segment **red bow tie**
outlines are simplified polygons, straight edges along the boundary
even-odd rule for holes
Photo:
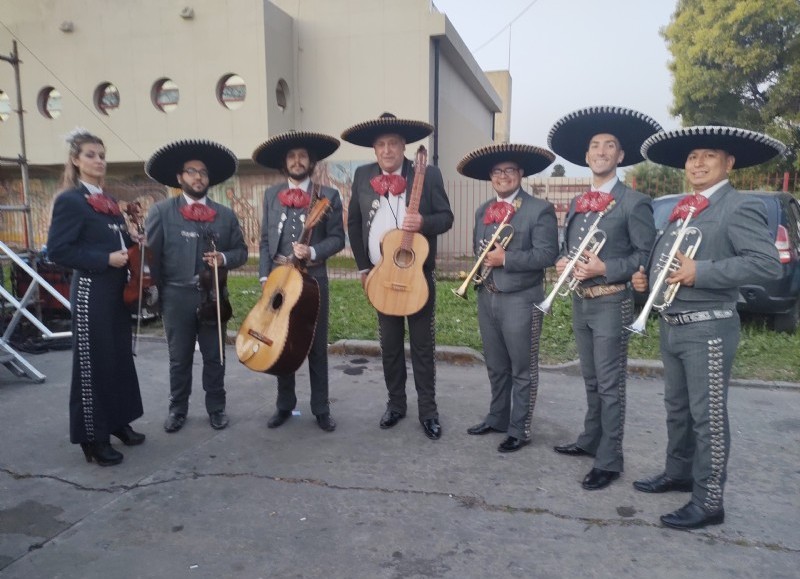
[[[189,221],[204,222],[213,222],[216,214],[216,211],[212,208],[202,203],[194,203],[181,206],[180,211],[183,217]]]
[[[87,197],[87,201],[92,208],[97,212],[109,215],[118,216],[122,214],[117,203],[113,198],[101,193],[102,194],[91,194]]]
[[[687,195],[674,207],[669,219],[670,223],[678,219],[685,220],[688,216],[691,208],[695,208],[693,216],[695,217],[709,206],[709,200],[704,195]]]
[[[297,188],[292,188],[290,189],[285,189],[278,194],[278,198],[282,205],[289,207],[299,208],[300,209],[308,207],[310,204],[310,195],[301,189]]]
[[[507,222],[509,222],[515,213],[514,207],[509,203],[502,201],[496,201],[489,206],[484,214],[483,223],[487,225],[494,223],[502,223],[504,219],[508,216]]]
[[[406,179],[400,175],[383,175],[383,174],[372,178],[370,182],[373,189],[378,195],[384,195],[388,193],[395,195],[399,195],[405,191],[407,186]]]
[[[610,193],[595,191],[588,191],[581,195],[576,201],[575,210],[576,213],[598,212],[605,210],[614,199]]]

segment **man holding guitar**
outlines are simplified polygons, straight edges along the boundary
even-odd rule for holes
[[[319,290],[319,313],[311,347],[308,354],[311,410],[319,427],[328,432],[335,430],[336,424],[329,409],[328,353],[329,293],[326,260],[343,249],[345,241],[341,199],[338,190],[313,183],[311,177],[317,162],[329,156],[339,148],[339,140],[327,135],[304,131],[289,131],[275,136],[260,145],[253,153],[253,160],[264,167],[280,170],[288,179],[270,187],[264,192],[259,274],[262,286],[275,268],[288,263],[292,255],[307,266],[307,273],[317,282]],[[278,428],[290,417],[296,405],[295,374],[277,375],[278,388],[276,411],[266,424],[270,428]],[[302,243],[300,236],[313,205],[323,198],[329,202],[329,209],[321,221],[314,226],[308,244]],[[288,340],[292,340],[293,329],[290,325]]]
[[[413,266],[419,244],[416,240],[410,250],[401,248],[391,255],[382,253],[382,241],[386,233],[396,229],[421,235],[427,242],[428,255],[423,260],[420,279],[401,289],[409,294],[427,289],[428,297],[418,311],[384,313],[378,308],[379,333],[385,380],[388,392],[387,408],[380,421],[380,428],[387,429],[393,427],[407,414],[406,369],[404,350],[405,324],[407,319],[415,385],[418,395],[418,413],[425,435],[432,440],[440,439],[442,433],[435,397],[435,264],[437,236],[446,232],[452,227],[454,219],[439,168],[426,166],[423,180],[414,176],[421,169],[404,157],[405,145],[425,138],[433,132],[432,125],[419,121],[400,119],[389,113],[385,113],[379,118],[354,125],[342,133],[342,139],[359,146],[373,147],[377,162],[359,167],[355,172],[348,212],[348,230],[351,246],[365,288],[370,293],[396,290],[399,286],[391,283],[392,274],[372,278],[367,286],[368,273],[379,263],[387,268]],[[409,192],[411,182],[420,185]]]

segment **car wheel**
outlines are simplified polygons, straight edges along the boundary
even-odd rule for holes
[[[799,298],[788,312],[781,314],[777,314],[773,316],[772,327],[774,331],[788,333],[792,334],[796,332],[800,318],[800,300]]]

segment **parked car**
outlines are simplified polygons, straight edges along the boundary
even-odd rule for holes
[[[764,205],[767,213],[769,230],[775,242],[783,270],[782,277],[762,285],[746,285],[741,287],[738,303],[738,311],[767,316],[770,325],[775,331],[793,333],[797,330],[800,319],[800,202],[790,194],[783,192],[744,191],[760,200]],[[685,194],[661,196],[653,200],[654,217],[656,229],[660,231],[665,227],[674,206]]]

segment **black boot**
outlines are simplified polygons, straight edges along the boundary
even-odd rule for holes
[[[143,443],[146,437],[146,436],[133,430],[130,425],[126,425],[111,434],[119,439],[125,446],[135,446]]]
[[[123,454],[115,450],[111,445],[109,441],[99,441],[87,443],[81,443],[81,447],[88,462],[96,461],[99,466],[111,466],[121,463],[124,457]]]

